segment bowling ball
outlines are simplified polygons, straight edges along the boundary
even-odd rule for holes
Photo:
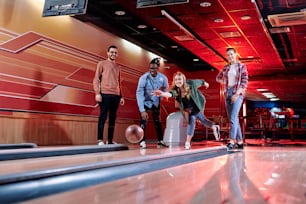
[[[128,126],[125,132],[125,137],[128,142],[133,143],[138,143],[142,140],[144,136],[144,132],[142,128],[139,125],[133,124],[129,126]]]

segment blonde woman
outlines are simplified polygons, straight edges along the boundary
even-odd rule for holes
[[[154,90],[153,95],[168,97],[173,97],[178,102],[180,106],[180,110],[182,113],[185,120],[188,121],[187,132],[187,136],[185,144],[185,149],[191,149],[191,141],[194,134],[196,119],[200,120],[204,126],[212,129],[216,140],[218,141],[220,137],[220,132],[219,134],[220,126],[216,125],[211,121],[206,118],[204,114],[205,103],[206,101],[204,95],[197,89],[201,86],[205,86],[205,88],[210,87],[208,83],[201,79],[190,80],[186,80],[186,76],[181,72],[175,73],[173,78],[172,87],[169,92],[164,92],[160,90]],[[189,113],[188,120],[185,116],[185,110]]]

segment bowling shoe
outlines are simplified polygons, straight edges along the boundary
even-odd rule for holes
[[[157,147],[159,148],[164,147],[168,147],[168,145],[162,140],[158,142]]]
[[[188,150],[192,147],[191,146],[190,142],[185,142],[185,149]]]

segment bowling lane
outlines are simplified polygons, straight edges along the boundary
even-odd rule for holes
[[[40,171],[30,167],[30,170],[17,173],[9,173],[4,175],[0,175],[0,182],[1,186],[0,195],[0,202],[19,202],[62,192],[95,185],[141,174],[183,164],[188,163],[226,154],[227,154],[226,147],[223,146],[215,147],[200,148],[187,151],[181,151],[181,148],[174,148],[156,149],[156,143],[154,149],[139,150],[134,150],[142,155],[121,159],[117,159],[101,161],[96,161],[88,163],[85,162],[78,165],[69,165],[67,166],[54,168],[59,162],[55,159],[53,168],[45,168]],[[51,158],[41,158],[44,160]],[[121,153],[125,154],[126,150]],[[21,164],[24,160],[20,160]],[[152,153],[147,153],[147,151]]]
[[[148,149],[139,149],[139,145],[130,145],[129,150],[95,153],[70,155],[64,156],[44,157],[28,159],[0,161],[0,176],[5,176],[6,174],[10,174],[19,173],[27,171],[36,171],[55,168],[63,168],[69,166],[81,165],[100,162],[108,163],[112,163],[113,161],[124,160],[133,158],[138,157],[153,156],[164,155],[169,155],[184,154],[183,147],[176,146],[168,148],[156,148],[156,144],[148,144]],[[40,151],[41,149],[49,151],[55,151],[67,148],[63,146],[64,147],[41,147],[33,149],[3,150],[2,149],[0,153],[33,152]],[[222,146],[222,144],[202,144],[194,149],[208,148]]]
[[[141,150],[133,148],[130,150],[119,151],[107,152],[96,153],[84,154],[70,155],[64,156],[44,157],[29,159],[16,160],[0,161],[1,168],[0,169],[0,175],[2,176],[6,174],[18,173],[26,171],[33,171],[54,168],[61,168],[69,166],[92,163],[95,162],[111,162],[117,160],[135,157],[147,155],[153,155],[173,153],[177,152],[181,149],[178,147],[173,148],[165,149],[149,148],[145,150]],[[0,152],[7,152],[5,153],[14,152],[33,152],[38,151],[38,148],[37,149],[15,150],[3,150]],[[55,151],[66,147],[40,147],[39,149],[43,149]]]
[[[287,203],[293,204],[298,203],[305,203],[306,182],[306,176],[305,172],[306,166],[306,152],[304,147],[246,147],[244,152],[234,153],[177,166],[139,175],[89,187],[28,201],[23,203],[135,203],[268,203],[272,204]]]
[[[128,146],[127,145],[119,144],[114,144],[110,145],[104,145],[100,146],[94,145],[81,145],[75,146],[57,147],[55,152],[53,149],[47,148],[32,148],[31,150],[27,151],[25,149],[18,151],[18,149],[10,148],[15,150],[13,151],[1,151],[0,154],[0,161],[14,160],[21,159],[38,158],[43,157],[60,156],[67,155],[84,154],[93,153],[104,152],[115,151],[128,150]],[[6,146],[12,147],[16,145],[14,145],[10,144]]]

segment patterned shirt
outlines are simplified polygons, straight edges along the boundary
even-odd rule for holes
[[[247,69],[245,65],[240,63],[236,63],[235,66],[237,66],[237,74],[235,79],[235,83],[233,87],[233,94],[235,94],[240,87],[243,91],[242,95],[244,95],[247,87],[248,81],[248,74]],[[219,82],[222,80],[223,80],[224,90],[224,95],[227,96],[227,92],[229,88],[228,85],[228,73],[230,69],[230,64],[228,64],[220,71],[216,77],[216,81]]]

